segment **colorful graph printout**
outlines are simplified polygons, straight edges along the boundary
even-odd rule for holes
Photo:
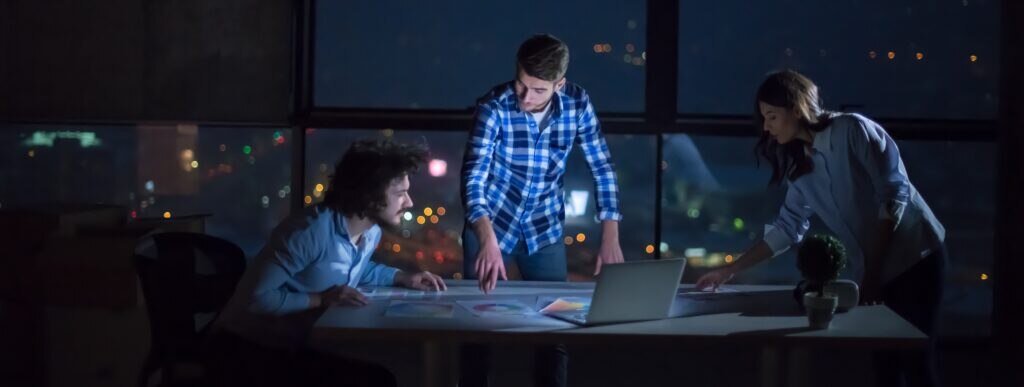
[[[461,300],[456,302],[477,317],[496,317],[519,316],[532,316],[537,313],[530,307],[518,301],[479,300]]]
[[[454,314],[454,304],[442,302],[418,301],[414,301],[392,300],[385,313],[385,316],[392,317],[407,317],[430,318],[452,318]]]
[[[540,296],[538,298],[537,309],[542,313],[568,312],[570,311],[585,312],[589,310],[591,302],[591,297],[564,297]]]

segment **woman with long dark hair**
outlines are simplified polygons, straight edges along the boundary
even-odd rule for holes
[[[879,124],[859,114],[830,112],[821,109],[817,86],[809,79],[796,71],[786,70],[769,75],[758,89],[755,102],[755,121],[762,132],[754,152],[772,167],[771,185],[786,184],[787,192],[778,217],[765,227],[764,235],[733,264],[704,274],[696,283],[699,289],[715,288],[731,279],[735,274],[783,252],[801,241],[809,227],[809,218],[815,214],[846,246],[854,279],[860,283],[862,300],[868,303],[883,302],[930,337],[927,352],[906,355],[879,353],[875,359],[879,385],[899,384],[902,374],[911,385],[936,385],[933,354],[935,325],[941,300],[945,262],[944,229],[909,179],[895,142]]]

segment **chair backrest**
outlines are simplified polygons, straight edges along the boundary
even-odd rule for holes
[[[152,353],[163,358],[175,358],[197,349],[201,342],[202,327],[197,326],[197,315],[210,314],[215,316],[228,301],[244,271],[246,263],[244,253],[238,246],[226,240],[203,234],[183,232],[169,232],[152,235],[156,253],[150,256],[136,255],[136,266],[142,286],[151,328]]]

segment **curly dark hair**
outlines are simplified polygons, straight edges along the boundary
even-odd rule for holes
[[[427,157],[426,147],[422,145],[410,145],[395,143],[388,141],[361,140],[352,144],[336,165],[322,204],[333,208],[346,216],[372,217],[378,211],[387,205],[385,191],[394,180],[416,172]]]

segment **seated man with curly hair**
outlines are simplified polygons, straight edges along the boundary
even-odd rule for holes
[[[408,273],[370,260],[381,238],[381,227],[396,227],[404,211],[414,205],[409,195],[409,174],[416,171],[425,158],[425,149],[388,142],[361,141],[352,145],[338,163],[323,202],[291,215],[274,230],[266,246],[251,262],[214,329],[216,355],[229,383],[243,385],[296,385],[393,386],[397,384],[391,372],[381,366],[319,352],[306,346],[306,339],[313,324],[324,308],[331,305],[362,306],[369,302],[356,288],[361,285],[398,286],[424,290],[446,290],[446,285],[440,276],[428,272]]]

